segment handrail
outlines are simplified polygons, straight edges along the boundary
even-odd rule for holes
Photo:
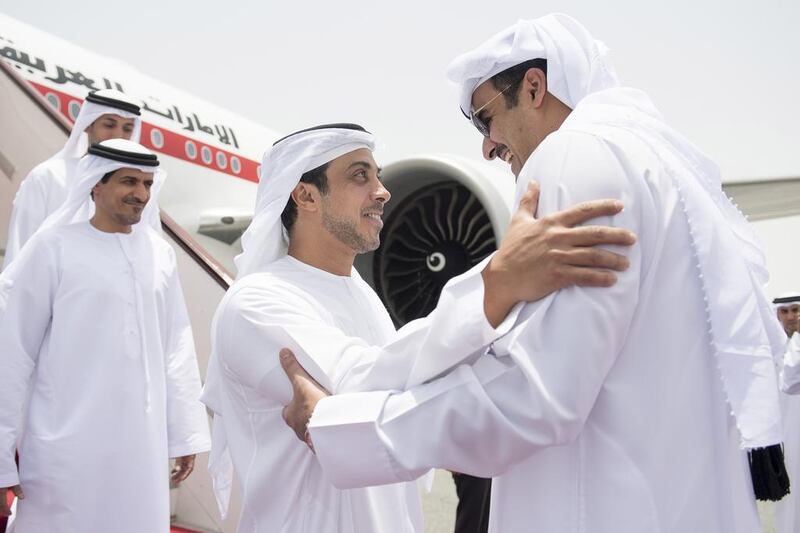
[[[164,210],[160,210],[160,216],[163,230],[176,241],[181,248],[197,263],[225,290],[233,283],[232,275],[201,245],[181,226],[170,217]],[[30,97],[51,120],[69,136],[72,129],[72,124],[52,107],[44,97],[39,93],[5,61],[0,58],[0,69],[22,90]]]
[[[223,289],[227,290],[233,282],[231,275],[198,243],[195,241],[187,231],[170,217],[165,211],[161,210],[160,214],[163,230],[175,240],[181,248],[191,256]]]

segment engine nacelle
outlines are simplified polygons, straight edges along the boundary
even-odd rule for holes
[[[507,227],[514,190],[514,181],[509,171],[485,162],[472,161],[454,156],[421,156],[399,161],[386,166],[382,172],[382,180],[393,196],[385,209],[380,248],[374,252],[358,256],[355,265],[362,277],[375,288],[398,326],[428,314],[435,306],[442,288],[449,279],[466,271],[495,250]]]

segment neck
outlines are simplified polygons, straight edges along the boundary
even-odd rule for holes
[[[132,230],[132,225],[127,225],[119,224],[109,217],[103,216],[101,212],[96,212],[94,216],[90,219],[90,223],[92,226],[100,231],[108,233],[130,233]]]
[[[291,235],[288,250],[289,255],[302,262],[329,273],[340,276],[350,276],[355,258],[355,252],[320,227],[315,234],[309,235],[296,226]]]
[[[547,93],[546,98],[545,121],[549,131],[554,131],[558,130],[569,115],[572,110],[555,97],[548,93]]]

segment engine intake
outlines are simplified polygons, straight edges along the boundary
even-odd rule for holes
[[[383,172],[383,182],[393,196],[386,208],[385,222],[381,235],[380,249],[356,258],[356,266],[361,274],[376,290],[397,326],[426,315],[436,306],[441,291],[447,281],[474,266],[496,249],[509,217],[509,205],[513,190],[513,181],[507,173],[501,173],[494,167],[447,156],[431,156],[404,160],[387,166]]]

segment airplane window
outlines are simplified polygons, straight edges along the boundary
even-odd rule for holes
[[[68,109],[68,113],[73,122],[75,121],[80,111],[81,105],[78,101],[74,100],[69,102]]]
[[[239,174],[241,170],[241,164],[239,159],[235,156],[231,156],[230,163],[231,168],[232,170],[235,174]]]
[[[192,140],[187,140],[185,144],[185,152],[188,157],[193,160],[197,158],[197,149],[195,144]]]
[[[153,146],[158,149],[162,148],[164,144],[164,139],[163,135],[161,131],[155,128],[152,128],[150,134],[150,140]]]
[[[56,110],[60,110],[60,101],[58,97],[53,93],[50,92],[46,94],[46,99],[51,106]]]
[[[222,152],[217,152],[216,156],[216,160],[217,166],[221,169],[225,169],[227,165],[227,160],[226,155]]]
[[[206,164],[211,164],[212,160],[212,153],[210,148],[204,145],[201,149],[201,157],[202,161]]]

